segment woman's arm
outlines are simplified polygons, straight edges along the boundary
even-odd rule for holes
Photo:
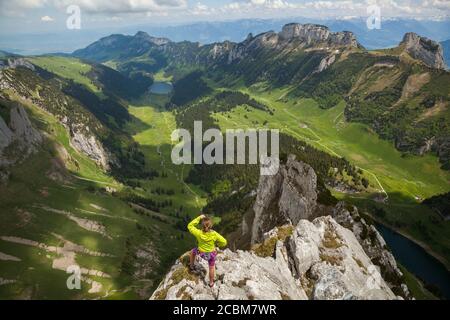
[[[218,233],[216,231],[216,239],[215,239],[218,246],[221,248],[225,247],[227,244],[227,240],[222,236]]]
[[[187,228],[190,233],[197,237],[201,235],[201,230],[196,227],[200,222],[201,220],[204,216],[202,215],[194,219],[188,224]]]

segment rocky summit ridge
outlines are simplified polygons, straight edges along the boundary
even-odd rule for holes
[[[259,212],[245,229],[253,234],[251,249],[233,251],[229,249],[219,252],[216,267],[216,283],[213,289],[208,287],[207,262],[198,259],[194,272],[189,270],[189,253],[184,254],[177,260],[150,299],[210,299],[257,300],[261,299],[326,300],[355,299],[410,299],[410,294],[406,286],[402,281],[402,274],[379,232],[363,218],[355,207],[349,207],[342,203],[338,204],[324,215],[320,215],[321,205],[317,203],[316,176],[313,169],[308,165],[290,156],[285,164],[281,166],[279,174],[272,177],[261,177],[257,192],[257,199],[253,208]]]
[[[441,44],[425,37],[421,37],[415,33],[406,33],[401,43],[400,42],[400,47],[404,47],[404,50],[413,58],[421,61],[430,67],[438,69],[446,69],[446,65],[443,54],[443,49]]]

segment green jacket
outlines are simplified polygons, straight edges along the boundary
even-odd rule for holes
[[[187,227],[190,233],[194,235],[197,240],[198,244],[198,248],[200,252],[211,252],[215,251],[216,242],[219,247],[225,247],[227,244],[227,240],[218,233],[212,230],[208,232],[204,232],[196,227],[201,221],[201,217],[199,216],[190,222]]]

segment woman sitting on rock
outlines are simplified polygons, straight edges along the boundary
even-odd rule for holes
[[[197,240],[198,246],[191,251],[190,258],[190,267],[192,271],[194,269],[194,265],[195,259],[197,255],[208,261],[209,267],[209,280],[210,278],[209,286],[212,287],[214,286],[215,271],[215,259],[217,254],[216,249],[216,243],[220,248],[227,246],[227,240],[218,233],[212,229],[213,224],[211,219],[204,215],[200,215],[200,216],[191,221],[188,225],[188,229],[190,233],[194,235]],[[201,221],[202,229],[199,229],[196,227]]]

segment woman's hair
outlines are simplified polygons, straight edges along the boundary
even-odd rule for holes
[[[212,229],[213,225],[212,219],[206,216],[202,220],[202,231],[204,232],[208,232]]]

